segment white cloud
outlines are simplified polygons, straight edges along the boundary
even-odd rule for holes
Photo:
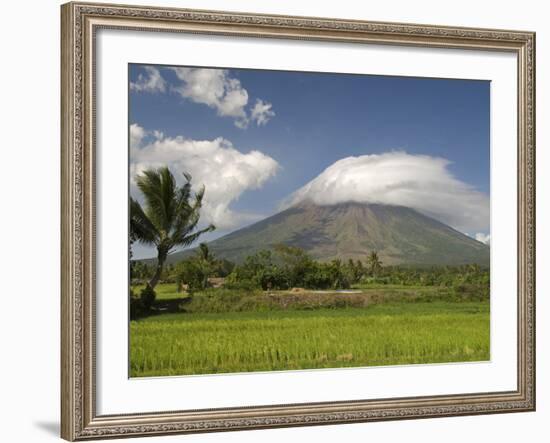
[[[272,109],[272,104],[258,99],[248,115],[246,108],[248,104],[249,96],[248,91],[243,87],[238,79],[230,77],[228,70],[217,69],[191,68],[177,67],[172,69],[182,83],[172,88],[183,97],[191,100],[196,103],[204,104],[216,110],[218,116],[234,118],[234,124],[241,129],[247,128],[252,120],[259,126],[265,125],[275,114]]]
[[[238,213],[230,209],[230,205],[246,191],[261,188],[267,180],[275,175],[279,167],[278,163],[272,158],[256,150],[245,153],[238,151],[229,140],[221,138],[210,140],[192,140],[179,136],[174,138],[166,137],[155,131],[146,131],[135,123],[131,128],[131,161],[130,170],[132,181],[141,170],[168,165],[180,185],[184,182],[183,171],[192,174],[192,182],[197,188],[203,184],[206,188],[201,217],[202,221],[215,223],[219,230],[231,229],[262,217],[255,214]],[[149,141],[143,142],[145,135]]]
[[[134,123],[130,125],[130,147],[136,148],[140,146],[141,146],[143,140],[146,136],[147,134],[145,130],[140,126]]]
[[[198,103],[204,104],[216,110],[218,115],[232,117],[236,119],[236,125],[245,127],[249,124],[245,108],[248,102],[248,91],[242,87],[240,81],[234,78],[230,78],[226,70],[218,69],[184,68],[172,68],[182,84],[173,88],[183,97]]]
[[[142,68],[146,71],[146,75],[140,73],[137,78],[137,82],[130,82],[130,90],[138,92],[148,92],[150,93],[165,92],[166,88],[166,83],[159,71],[159,70],[151,66],[145,66]]]
[[[255,121],[258,126],[262,126],[266,124],[269,120],[275,116],[275,112],[272,109],[272,104],[264,101],[260,99],[257,99],[255,104],[251,111],[250,116],[251,121]]]
[[[490,234],[478,233],[475,234],[475,239],[480,242],[489,245],[490,243]]]
[[[314,179],[290,196],[283,206],[289,206],[307,201],[322,205],[329,205],[349,201],[407,206],[443,222],[461,231],[487,231],[489,226],[489,197],[454,177],[448,169],[450,162],[446,159],[420,155],[411,155],[404,152],[391,152],[377,155],[366,155],[355,157],[348,157],[335,162]]]
[[[230,77],[228,70],[209,68],[193,68],[177,67],[171,68],[181,83],[170,88],[158,69],[152,66],[144,66],[145,74],[140,73],[136,81],[130,83],[130,90],[137,92],[163,93],[169,90],[174,91],[183,97],[197,103],[204,104],[216,110],[219,116],[233,118],[235,126],[245,130],[251,122],[255,122],[257,126],[264,126],[275,114],[270,103],[257,98],[255,104],[247,111],[249,96],[248,92],[241,84],[240,80]]]

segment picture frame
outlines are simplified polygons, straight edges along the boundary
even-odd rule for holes
[[[530,411],[535,411],[535,34],[531,32],[372,22],[322,18],[275,16],[241,13],[71,2],[61,6],[62,37],[61,42],[62,108],[61,121],[62,159],[61,194],[62,282],[61,317],[61,436],[68,441],[108,438],[269,428]],[[264,40],[327,42],[336,44],[383,45],[387,47],[482,51],[513,54],[517,59],[517,289],[514,293],[517,303],[517,355],[516,389],[445,394],[313,402],[174,410],[170,408],[148,412],[125,411],[111,414],[98,414],[97,351],[97,255],[98,241],[96,219],[98,207],[96,188],[104,173],[98,170],[96,152],[97,32],[104,29],[122,32],[183,34],[227,38],[256,38]]]

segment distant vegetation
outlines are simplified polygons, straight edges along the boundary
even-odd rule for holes
[[[218,260],[209,250],[207,244],[201,244],[195,255],[174,265],[167,266],[161,277],[164,281],[174,283],[178,292],[184,291],[190,295],[209,289],[211,278],[218,278],[221,282],[217,289],[209,291],[222,297],[230,290],[249,295],[263,291],[286,291],[296,287],[308,290],[337,290],[385,287],[399,285],[405,287],[419,286],[451,289],[454,294],[475,296],[481,299],[489,299],[489,269],[476,264],[456,266],[422,267],[383,266],[375,250],[365,258],[365,262],[357,260],[321,262],[314,260],[304,251],[298,248],[281,245],[276,246],[273,251],[264,250],[247,257],[242,265],[236,265],[226,260]],[[155,268],[142,262],[133,262],[131,268],[131,280],[137,284],[147,281],[147,277]]]

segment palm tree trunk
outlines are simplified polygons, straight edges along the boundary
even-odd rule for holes
[[[157,285],[160,279],[165,261],[167,256],[167,254],[163,252],[159,251],[157,261],[157,266],[155,272],[155,273],[149,282],[148,285],[151,289],[154,289],[156,285]]]

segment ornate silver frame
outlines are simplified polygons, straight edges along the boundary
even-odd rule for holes
[[[535,34],[531,32],[479,29],[266,15],[83,3],[68,3],[61,7],[62,27],[62,115],[62,247],[61,436],[70,441],[103,438],[266,428],[526,411],[535,410]],[[94,118],[95,112],[94,33],[101,28],[165,32],[180,32],[272,38],[313,40],[504,51],[516,53],[518,62],[518,346],[518,372],[517,389],[513,391],[470,394],[250,407],[100,416],[95,411],[94,325],[95,269],[95,225]]]

